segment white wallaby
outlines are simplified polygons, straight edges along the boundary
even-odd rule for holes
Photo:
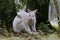
[[[21,10],[16,14],[18,15],[14,18],[13,23],[13,27],[14,31],[19,33],[19,31],[20,33],[22,29],[23,30],[29,34],[34,34],[34,35],[39,33],[37,31],[36,33],[36,28],[35,25],[36,23],[36,19],[35,15],[37,10],[32,11],[28,12],[24,11],[25,10]],[[30,27],[31,27],[31,28],[30,29]],[[32,29],[32,30],[31,31],[31,29]]]

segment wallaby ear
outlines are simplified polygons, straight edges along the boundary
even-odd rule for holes
[[[22,10],[26,11],[26,6],[25,4]]]
[[[20,14],[18,13],[17,12],[17,17],[21,18]]]
[[[37,12],[37,8],[36,10],[31,11],[35,13]]]
[[[27,9],[28,12],[31,12],[31,10]]]

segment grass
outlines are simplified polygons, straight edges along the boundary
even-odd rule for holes
[[[60,40],[60,36],[58,35],[57,34],[56,32],[51,34],[45,35],[42,34],[37,36],[27,35],[26,33],[21,35],[18,37],[13,36],[9,37],[7,37],[0,35],[0,40]]]

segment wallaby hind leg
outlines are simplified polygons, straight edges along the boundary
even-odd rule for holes
[[[32,33],[29,26],[24,23],[23,26],[23,31],[25,28],[25,30],[28,34],[32,34]]]

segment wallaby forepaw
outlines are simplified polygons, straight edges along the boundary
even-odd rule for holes
[[[36,32],[32,32],[33,35],[38,35],[40,33]]]

